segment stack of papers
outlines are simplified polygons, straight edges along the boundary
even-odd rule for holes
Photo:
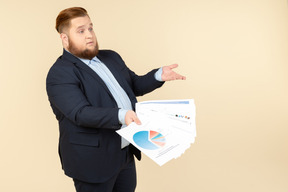
[[[164,100],[140,102],[136,104],[136,112],[142,124],[140,125],[133,123],[126,127],[117,131],[118,133],[146,155],[156,162],[158,165],[162,166],[167,162],[180,156],[194,143],[196,135],[196,126],[195,119],[196,113],[194,101],[192,98],[187,100]]]

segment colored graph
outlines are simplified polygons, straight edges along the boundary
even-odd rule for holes
[[[164,146],[165,146],[166,141],[164,136],[162,134],[155,131],[149,130],[151,131],[140,131],[136,133],[133,135],[133,139],[136,144],[142,148],[150,150],[153,150],[158,149]]]

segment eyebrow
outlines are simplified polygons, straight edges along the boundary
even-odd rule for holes
[[[77,30],[85,27],[85,25],[82,25],[78,27],[75,29]],[[88,25],[93,27],[93,23],[91,23]]]

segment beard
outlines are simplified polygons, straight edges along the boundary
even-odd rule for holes
[[[96,40],[96,44],[94,48],[92,49],[87,49],[81,50],[75,46],[75,44],[69,39],[68,38],[69,43],[69,47],[68,48],[69,52],[78,57],[84,59],[88,59],[90,60],[96,56],[97,56],[97,55],[99,51],[99,49],[97,41]]]

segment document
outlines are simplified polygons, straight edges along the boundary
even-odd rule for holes
[[[161,166],[171,160],[179,157],[195,142],[196,132],[196,125],[195,121],[196,113],[195,105],[193,99],[186,100],[162,100],[148,101],[136,103],[136,112],[142,124],[140,125],[133,123],[126,127],[117,131],[118,133],[155,162]]]

